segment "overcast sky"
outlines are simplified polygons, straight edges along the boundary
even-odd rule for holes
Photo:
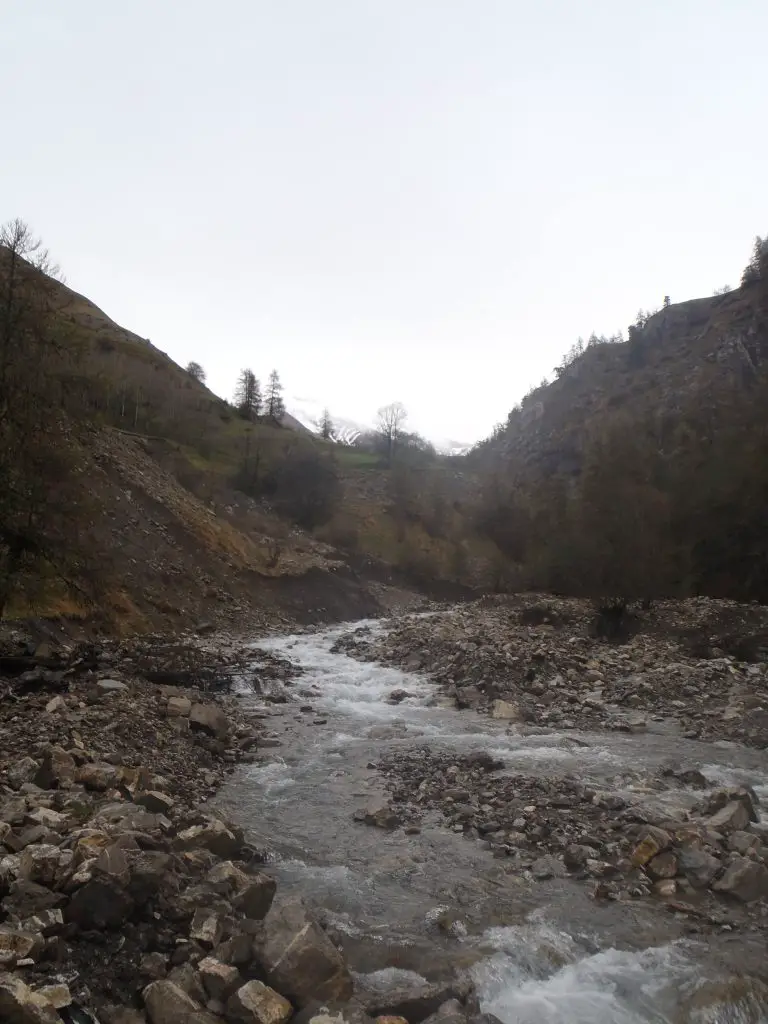
[[[378,405],[401,399],[409,410],[413,429],[470,442],[486,434],[580,335],[624,329],[639,309],[704,294],[738,279],[756,233],[768,233],[768,90],[766,72],[767,0],[129,0],[0,0],[0,87],[3,98],[0,220],[21,215],[43,236],[75,289],[182,363],[200,361],[214,390],[229,397],[239,368],[248,364],[261,376],[278,367],[289,395],[312,397],[340,415],[372,420]]]

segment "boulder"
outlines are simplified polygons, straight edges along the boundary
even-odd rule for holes
[[[276,891],[276,881],[268,875],[258,872],[250,877],[248,887],[235,899],[235,905],[238,909],[242,910],[246,917],[255,920],[261,920],[266,916],[272,905]]]
[[[29,757],[24,757],[9,767],[5,774],[5,780],[10,787],[15,790],[19,790],[24,783],[33,781],[40,768],[39,762]]]
[[[61,1024],[61,1018],[56,1009],[36,994],[17,976],[4,972],[0,972],[0,1020],[5,1024]]]
[[[104,762],[92,762],[81,765],[76,774],[76,780],[88,790],[99,792],[103,792],[115,786],[118,779],[118,768]]]
[[[96,684],[98,691],[104,695],[114,695],[128,691],[129,688],[127,684],[119,680],[110,678],[99,679]]]
[[[634,867],[643,867],[650,861],[668,848],[671,842],[671,837],[665,830],[651,826],[645,826],[640,834],[640,839],[631,855],[631,862]]]
[[[210,818],[203,824],[193,826],[178,833],[174,845],[179,850],[207,849],[215,855],[224,859],[230,859],[238,854],[242,846],[242,838],[238,836],[218,819]]]
[[[360,997],[367,1011],[373,1016],[403,1017],[411,1024],[418,1024],[439,1013],[444,1006],[448,1017],[455,1012],[461,1013],[461,1001],[466,999],[471,990],[471,983],[450,980],[440,983],[431,983],[424,981],[417,981],[396,985],[387,992],[375,991],[366,994],[363,983]]]
[[[228,735],[230,727],[227,717],[216,705],[196,703],[190,708],[189,719],[190,727],[194,730],[199,730],[221,739],[225,739]]]
[[[37,989],[35,993],[37,997],[58,1010],[71,1005],[73,1000],[68,985],[64,983],[61,982],[45,985]]]
[[[281,995],[258,980],[253,980],[248,982],[232,994],[227,1001],[225,1011],[227,1020],[235,1024],[285,1024],[292,1015],[293,1009],[290,1002]]]
[[[40,766],[33,780],[36,786],[42,789],[63,788],[71,787],[75,780],[76,766],[74,759],[60,747],[54,746],[47,749],[44,755]]]
[[[0,924],[0,964],[6,966],[14,966],[18,960],[28,958],[36,961],[46,946],[42,934],[23,930]]]
[[[742,804],[747,812],[749,821],[757,822],[759,818],[756,808],[758,801],[754,791],[746,787],[723,787],[712,792],[702,804],[702,815],[707,816],[715,814],[731,802],[736,801]]]
[[[133,908],[133,902],[127,891],[117,882],[107,877],[92,878],[76,890],[65,910],[66,921],[76,924],[85,930],[115,929],[125,924]]]
[[[135,798],[135,802],[153,814],[162,814],[167,815],[173,807],[175,802],[171,797],[164,793],[153,790],[149,790],[139,794]]]
[[[742,857],[734,857],[722,876],[712,887],[716,891],[728,894],[745,903],[768,897],[768,869],[761,863]]]
[[[166,710],[168,717],[189,717],[192,707],[192,703],[187,697],[179,696],[171,696],[168,700]]]
[[[177,985],[166,979],[151,982],[143,991],[143,997],[150,1024],[220,1024],[220,1019],[204,1009]]]
[[[273,906],[265,918],[263,935],[254,942],[254,952],[266,971],[268,983],[285,995],[300,1009],[313,999],[345,1001],[351,997],[353,988],[352,978],[342,956],[316,921],[300,902],[289,902],[277,907]]]
[[[212,947],[218,944],[223,934],[223,925],[219,916],[213,911],[204,908],[200,908],[195,911],[190,927],[190,937],[205,946]]]
[[[388,699],[388,703],[397,704],[412,696],[406,689],[398,688],[390,692]]]
[[[694,843],[685,843],[678,851],[678,865],[680,871],[694,888],[706,888],[711,884],[721,867],[719,860]]]
[[[206,957],[198,963],[198,972],[207,996],[220,1002],[225,1003],[229,997],[239,987],[242,980],[239,972],[236,967],[224,963],[213,957]]]
[[[750,823],[749,811],[744,802],[737,800],[731,800],[707,820],[707,827],[716,832],[744,831]]]
[[[355,816],[356,820],[362,820],[365,824],[384,829],[392,829],[398,827],[401,823],[401,819],[397,812],[387,803],[376,803],[371,805],[363,811],[356,812]]]
[[[45,886],[52,886],[56,879],[62,859],[62,851],[56,846],[49,844],[38,844],[29,846],[21,853],[19,865],[19,876],[24,879]]]
[[[672,851],[668,850],[656,856],[648,862],[645,869],[649,876],[655,880],[668,879],[674,878],[678,872],[678,859]]]

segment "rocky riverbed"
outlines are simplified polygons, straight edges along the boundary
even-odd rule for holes
[[[768,795],[768,766],[760,732],[766,681],[758,612],[702,602],[668,608],[668,622],[649,620],[622,646],[592,636],[589,608],[575,602],[521,598],[244,643],[234,638],[193,636],[71,646],[8,644],[0,655],[0,896],[0,1020],[21,1024],[240,1024],[327,1023],[326,1004],[339,1024],[397,1017],[408,1024],[463,1024],[493,1013],[505,1023],[765,1020],[766,830],[762,811]]]

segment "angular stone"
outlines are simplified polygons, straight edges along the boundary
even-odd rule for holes
[[[192,703],[187,697],[179,696],[171,696],[168,700],[166,710],[168,717],[189,717],[192,707]]]
[[[130,879],[129,863],[126,853],[117,843],[113,843],[99,853],[94,866],[95,870],[109,877],[123,886],[127,886]]]
[[[143,998],[151,1024],[220,1024],[220,1019],[205,1010],[176,984],[166,979],[151,982],[143,991]]]
[[[387,803],[369,805],[364,811],[356,813],[355,817],[365,822],[365,824],[384,829],[390,829],[398,827],[401,823],[401,819],[397,812]]]
[[[231,995],[226,1003],[226,1018],[234,1024],[285,1024],[292,1015],[293,1009],[290,1002],[271,988],[256,980],[248,982]]]
[[[235,899],[235,905],[238,909],[242,910],[246,917],[253,920],[262,920],[268,913],[272,905],[276,891],[276,881],[268,875],[259,872],[250,878],[250,883],[244,891]]]
[[[133,907],[133,903],[129,895],[120,884],[111,879],[105,878],[92,878],[74,892],[65,911],[66,920],[77,924],[85,930],[93,930],[119,928],[127,921]]]
[[[32,824],[44,826],[46,828],[60,833],[64,828],[69,820],[67,815],[45,807],[39,807],[27,816],[27,821]]]
[[[98,689],[102,694],[107,695],[116,694],[126,692],[129,688],[127,684],[119,680],[109,678],[105,678],[98,681],[96,685]]]
[[[493,701],[492,712],[492,718],[500,720],[517,721],[521,721],[521,712],[519,704],[499,699]]]
[[[61,1024],[61,1017],[53,1006],[40,999],[19,977],[0,971],[0,1020],[5,1024]]]
[[[43,986],[37,989],[35,993],[41,1000],[57,1009],[62,1009],[70,1005],[73,1000],[68,986],[63,983],[56,983]]]
[[[27,782],[32,782],[36,776],[40,768],[40,763],[30,757],[24,757],[9,767],[5,774],[5,780],[10,787],[15,790],[19,790],[22,785]]]
[[[678,852],[678,863],[680,871],[694,888],[705,888],[709,886],[719,871],[721,866],[720,861],[696,845],[691,843],[681,847]]]
[[[54,714],[59,712],[63,712],[67,710],[67,704],[63,697],[59,695],[53,698],[46,704],[45,711],[49,714]]]
[[[60,747],[55,746],[48,749],[45,753],[41,764],[33,780],[35,784],[42,789],[63,788],[71,787],[75,780],[76,766],[74,759]]]
[[[174,806],[175,801],[168,795],[158,791],[150,790],[139,794],[135,798],[135,803],[143,807],[151,813],[160,814],[168,814]]]
[[[653,890],[655,894],[661,897],[670,897],[675,895],[677,891],[677,884],[674,879],[665,878],[667,879],[661,879],[653,883]]]
[[[42,934],[14,928],[0,924],[0,964],[7,966],[15,965],[18,960],[29,958],[35,961],[46,947]]]
[[[190,927],[190,937],[204,945],[212,947],[218,944],[223,934],[223,926],[218,915],[204,908],[199,908],[194,914]]]
[[[749,821],[757,822],[759,817],[756,808],[757,798],[752,790],[746,787],[723,787],[712,792],[703,803],[702,812],[704,816],[715,814],[729,803],[735,801],[742,803],[749,817]]]
[[[314,999],[344,1001],[351,997],[353,989],[352,978],[341,954],[300,902],[290,902],[278,907],[273,906],[265,918],[263,938],[253,944],[256,954],[266,971],[268,982],[300,1008]]]
[[[203,731],[220,739],[228,737],[230,726],[226,715],[215,705],[197,703],[192,705],[189,715],[190,728]]]
[[[645,826],[642,831],[640,840],[634,849],[631,856],[631,864],[636,867],[643,867],[650,861],[668,848],[671,842],[671,837],[665,830],[651,826]]]
[[[82,765],[77,772],[76,778],[87,790],[102,792],[115,786],[118,778],[118,769],[105,762],[94,762]]]
[[[0,809],[0,821],[12,825],[21,825],[26,818],[28,810],[26,798],[22,796],[19,796],[6,801]]]
[[[722,877],[711,887],[716,891],[729,894],[746,903],[768,897],[768,869],[758,862],[741,857],[735,857],[727,867]]]
[[[237,856],[242,846],[242,840],[221,821],[217,819],[212,818],[207,820],[205,824],[193,826],[178,833],[174,845],[181,850],[207,849],[219,857],[227,859]]]
[[[35,882],[44,886],[50,886],[54,884],[62,859],[61,852],[58,847],[48,844],[30,845],[23,851],[20,857],[19,868],[20,877],[29,881]]]
[[[743,801],[735,800],[729,802],[707,820],[707,827],[716,832],[742,831],[750,824],[750,817],[749,812]]]
[[[756,852],[760,850],[761,844],[759,836],[749,832],[737,830],[729,836],[728,845],[730,850],[743,854],[747,854],[752,851]]]
[[[173,880],[169,875],[171,860],[170,855],[159,851],[128,851],[126,855],[129,863],[130,878],[128,889],[131,896],[138,905],[142,905],[159,891],[167,881],[173,885]]]
[[[208,997],[225,1003],[229,997],[240,986],[242,979],[236,967],[224,963],[213,957],[206,957],[198,963],[198,971],[203,985]]]
[[[361,993],[362,1000],[368,1012],[374,1016],[403,1017],[411,1024],[417,1024],[438,1013],[445,1004],[454,999],[459,1006],[459,999],[464,998],[469,994],[470,984],[450,980],[442,983],[416,982],[400,984],[385,992]]]
[[[674,878],[677,875],[679,866],[677,857],[670,849],[656,856],[646,864],[645,869],[650,878],[657,880]]]

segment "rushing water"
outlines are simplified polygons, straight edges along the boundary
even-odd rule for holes
[[[635,802],[674,799],[679,807],[692,804],[698,795],[681,790],[661,794],[644,789],[643,779],[669,763],[700,764],[713,781],[750,784],[768,799],[768,758],[762,753],[735,746],[687,742],[665,728],[640,736],[546,732],[533,735],[510,735],[504,724],[447,707],[431,682],[417,675],[356,660],[330,650],[347,625],[316,633],[270,639],[256,646],[287,658],[304,670],[291,686],[298,703],[267,706],[267,725],[282,742],[272,761],[243,769],[227,786],[220,799],[255,840],[274,852],[273,868],[283,885],[319,908],[342,941],[351,966],[373,983],[405,971],[431,978],[459,966],[471,970],[484,1008],[508,1024],[679,1022],[730,1024],[768,1022],[768,1007],[758,981],[735,979],[735,965],[759,964],[764,953],[759,936],[707,936],[705,943],[686,933],[686,922],[651,905],[595,903],[582,884],[564,879],[540,883],[514,873],[480,844],[427,820],[419,835],[383,831],[354,823],[353,813],[384,792],[371,761],[413,744],[461,752],[485,750],[504,760],[507,770],[554,777],[576,773],[586,781],[628,793]],[[411,695],[399,705],[389,704],[386,697],[398,687]],[[446,911],[458,921],[451,930],[437,927]],[[389,974],[371,974],[383,965]]]

